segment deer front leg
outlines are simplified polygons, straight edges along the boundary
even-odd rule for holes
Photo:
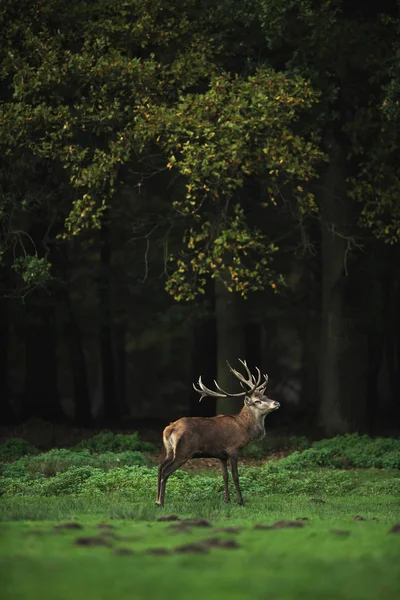
[[[228,474],[227,463],[227,459],[220,459],[221,465],[224,484],[224,492],[225,502],[228,503],[230,502],[230,496],[228,482]]]
[[[237,494],[237,503],[240,505],[244,505],[244,503],[240,487],[239,480],[237,463],[238,461],[238,456],[232,456],[231,455],[230,460],[232,475]]]

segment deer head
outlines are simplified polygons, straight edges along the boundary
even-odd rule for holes
[[[280,404],[266,396],[265,392],[268,382],[268,374],[262,376],[260,370],[256,366],[257,378],[250,371],[245,360],[239,359],[239,362],[245,367],[247,377],[235,369],[227,362],[229,368],[232,373],[239,381],[241,386],[248,389],[239,393],[230,393],[223,390],[216,381],[214,381],[217,391],[212,390],[206,387],[203,383],[200,376],[198,382],[198,388],[193,384],[194,389],[201,394],[200,401],[205,397],[244,397],[244,401],[245,405],[252,409],[258,415],[265,415],[279,408]],[[263,376],[264,381],[261,382]]]

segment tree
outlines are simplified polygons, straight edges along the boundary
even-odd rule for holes
[[[399,229],[397,206],[398,177],[396,132],[385,124],[385,110],[394,84],[392,50],[396,29],[394,3],[377,8],[341,1],[290,0],[283,5],[276,0],[225,1],[221,3],[187,1],[167,4],[163,1],[77,3],[67,9],[61,1],[45,0],[38,5],[24,4],[24,12],[15,11],[11,0],[4,2],[0,14],[4,45],[1,75],[3,84],[0,108],[1,143],[4,157],[1,207],[6,264],[30,285],[47,282],[49,274],[49,230],[54,244],[70,244],[72,239],[100,239],[92,230],[124,220],[133,223],[133,237],[144,241],[145,280],[152,267],[151,242],[162,248],[166,289],[177,302],[204,297],[210,279],[215,280],[220,330],[228,294],[233,306],[256,291],[283,289],[284,253],[299,245],[314,252],[308,260],[321,279],[320,421],[328,433],[349,430],[364,420],[367,394],[364,375],[368,370],[368,352],[360,352],[371,338],[365,316],[371,308],[360,290],[366,291],[370,255],[361,253],[361,247],[382,248],[373,237],[396,243]],[[108,316],[102,324],[104,348],[111,362],[112,331],[111,293],[107,274],[102,300]],[[153,186],[162,190],[156,211],[148,204]],[[103,267],[112,264],[112,250],[103,245]],[[39,217],[51,226],[45,236],[36,232]],[[29,220],[29,228],[16,227],[15,214]],[[21,244],[21,232],[33,240],[32,250]],[[17,187],[19,170],[25,175],[26,186]],[[230,319],[239,320],[236,308]],[[13,248],[20,252],[15,262]],[[242,335],[237,328],[238,347]]]
[[[388,130],[382,110],[383,95],[392,63],[392,46],[395,35],[397,13],[394,1],[372,6],[346,2],[328,2],[318,5],[310,0],[285,3],[284,8],[274,0],[262,0],[256,2],[266,45],[270,48],[273,63],[278,62],[308,78],[315,89],[321,91],[321,101],[314,112],[315,120],[328,161],[319,171],[319,181],[312,184],[319,212],[322,268],[322,305],[320,368],[320,417],[322,426],[327,433],[342,432],[361,425],[365,418],[367,357],[361,350],[367,346],[364,316],[366,309],[363,297],[359,296],[359,305],[349,300],[355,294],[348,291],[364,271],[358,267],[365,262],[359,252],[361,247],[372,243],[369,233],[361,228],[368,227],[379,237],[397,241],[397,209],[394,201],[399,180],[395,162],[393,135]],[[365,284],[359,279],[358,286]]]

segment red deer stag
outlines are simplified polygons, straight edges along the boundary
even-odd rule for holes
[[[252,442],[263,438],[265,434],[264,419],[267,414],[279,408],[280,404],[264,395],[269,376],[265,375],[261,384],[261,371],[257,368],[257,379],[250,371],[245,360],[238,359],[247,371],[247,378],[228,364],[230,370],[239,381],[242,387],[247,387],[246,391],[232,394],[224,391],[215,380],[217,391],[207,389],[199,376],[198,388],[193,384],[194,389],[201,394],[200,401],[206,396],[215,397],[237,397],[244,396],[244,405],[239,414],[233,415],[220,415],[206,418],[198,417],[183,417],[167,426],[163,432],[163,440],[165,451],[165,460],[159,465],[158,478],[158,488],[156,504],[160,507],[164,505],[165,490],[167,481],[171,474],[191,458],[218,458],[221,462],[226,503],[230,501],[227,463],[229,458],[234,483],[236,488],[238,504],[244,504],[239,482],[237,465],[239,453],[243,447]]]

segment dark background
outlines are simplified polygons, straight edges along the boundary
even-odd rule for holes
[[[269,395],[282,403],[281,410],[270,417],[273,429],[317,436],[355,431],[393,435],[400,430],[400,252],[398,242],[388,243],[373,227],[384,229],[398,208],[389,204],[370,229],[359,224],[363,207],[349,195],[349,177],[362,178],[365,164],[387,166],[390,155],[393,178],[398,174],[396,143],[391,154],[379,154],[373,128],[388,117],[378,112],[359,125],[363,111],[390,101],[389,88],[396,90],[396,37],[398,29],[398,8],[395,2],[376,3],[334,2],[329,11],[339,7],[338,28],[326,37],[332,29],[316,7],[311,8],[311,31],[322,31],[311,48],[309,32],[291,4],[281,15],[275,3],[258,3],[228,20],[233,4],[221,2],[227,13],[212,25],[230,52],[221,51],[220,64],[234,72],[245,72],[249,64],[267,61],[280,71],[297,62],[322,93],[323,106],[315,122],[304,124],[321,131],[321,145],[329,160],[319,167],[319,180],[311,185],[321,211],[318,216],[301,222],[292,216],[289,196],[274,210],[260,211],[266,184],[262,177],[250,177],[237,196],[246,208],[246,217],[280,245],[273,266],[287,281],[278,294],[271,289],[251,294],[246,300],[228,291],[220,281],[209,279],[206,294],[191,302],[176,302],[165,290],[168,252],[179,247],[186,224],[171,222],[170,207],[181,186],[174,173],[164,171],[150,177],[127,170],[112,203],[101,219],[101,227],[61,241],[66,212],[60,199],[69,198],[68,185],[57,165],[38,157],[27,159],[25,141],[17,148],[4,140],[1,161],[1,238],[2,244],[0,318],[0,417],[2,437],[47,423],[85,429],[139,430],[155,438],[167,422],[184,415],[212,415],[218,412],[234,412],[241,407],[236,401],[199,401],[191,385],[201,376],[209,387],[214,379],[238,392],[224,362],[243,358],[269,375]],[[38,256],[50,261],[52,279],[44,284],[28,284],[13,267],[17,257],[32,253],[33,246]],[[26,16],[30,21],[29,8],[22,3],[19,11],[7,5],[1,21],[5,33]],[[277,13],[276,35],[272,42],[261,25],[262,8]],[[3,70],[1,102],[13,102],[14,79]],[[391,16],[390,38],[378,27],[380,13]],[[393,135],[398,129],[396,116],[387,128]],[[211,10],[207,2],[198,4],[198,10]],[[355,150],[361,146],[364,165]],[[331,83],[338,92],[329,97]],[[57,430],[48,425],[49,437]],[[7,41],[18,49],[18,40]],[[29,198],[28,208],[21,202]]]

